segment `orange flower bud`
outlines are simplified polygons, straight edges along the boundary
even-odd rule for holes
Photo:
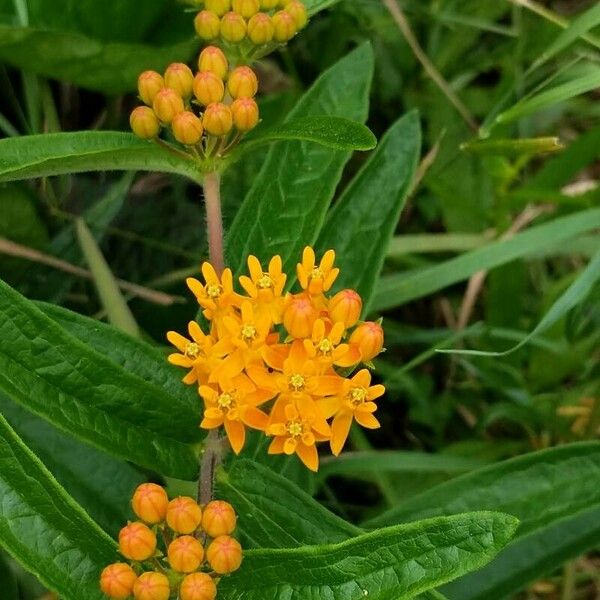
[[[165,85],[164,79],[158,72],[149,70],[141,73],[138,78],[138,92],[140,97],[144,103],[149,106],[152,106],[155,96]]]
[[[279,3],[279,0],[260,0],[260,3],[261,9],[265,10],[269,10],[273,9],[277,7]]]
[[[227,41],[235,43],[244,39],[247,27],[246,22],[242,16],[235,12],[228,12],[221,18],[221,37]]]
[[[206,46],[199,55],[198,66],[200,72],[208,71],[212,72],[222,79],[226,77],[229,67],[227,59],[221,49],[215,46]]]
[[[166,70],[164,79],[166,86],[176,91],[181,96],[184,98],[188,98],[192,95],[194,76],[190,68],[186,65],[182,63],[173,63]]]
[[[232,0],[232,5],[233,11],[239,14],[246,19],[248,19],[257,13],[260,9],[260,4],[259,0]]]
[[[198,569],[204,558],[204,549],[198,540],[192,536],[187,535],[176,538],[168,547],[168,558],[170,566],[176,571],[182,573],[191,573]]]
[[[281,10],[273,15],[272,20],[274,27],[274,39],[278,42],[284,43],[292,39],[296,33],[298,28],[294,19],[291,14],[284,10]]]
[[[158,136],[160,129],[160,124],[156,115],[152,109],[146,106],[140,106],[133,110],[130,116],[130,126],[135,135],[144,139],[152,139]]]
[[[207,573],[193,573],[193,574],[186,576],[183,580],[180,587],[179,596],[180,600],[215,600],[217,593],[217,588],[213,579]]]
[[[194,145],[200,142],[203,132],[202,120],[193,113],[188,110],[176,115],[172,123],[172,129],[175,139],[179,142],[186,145]]]
[[[243,98],[253,98],[256,94],[258,90],[258,80],[254,71],[249,66],[241,66],[234,69],[229,76],[228,81],[228,90],[230,94],[234,99]]]
[[[352,334],[349,341],[351,345],[358,347],[363,361],[370,361],[383,351],[384,337],[384,333],[380,324],[375,322],[365,322],[358,326]]]
[[[170,596],[170,586],[168,578],[163,574],[156,572],[145,572],[136,581],[134,585],[133,592],[135,600],[168,600]]]
[[[206,10],[211,12],[217,15],[218,17],[222,17],[226,13],[231,10],[231,0],[205,0],[205,6]]]
[[[218,16],[213,12],[207,10],[203,10],[197,14],[194,20],[194,24],[197,35],[204,40],[209,40],[217,38],[220,32],[221,22]]]
[[[292,298],[288,303],[284,311],[283,318],[283,323],[289,335],[295,338],[307,338],[311,336],[314,323],[318,315],[309,297],[305,295],[300,295]]]
[[[181,534],[189,534],[195,531],[201,523],[202,513],[200,506],[190,497],[178,497],[170,502],[167,511],[166,520],[169,527],[174,531]]]
[[[303,29],[307,25],[308,21],[308,14],[305,5],[301,1],[297,0],[293,0],[285,5],[285,11],[291,15],[295,22],[296,26],[298,30]]]
[[[105,595],[114,600],[125,600],[131,596],[137,576],[131,567],[125,563],[116,563],[106,567],[101,573],[100,582],[100,586],[101,590]]]
[[[130,560],[139,561],[147,560],[155,554],[157,542],[155,534],[144,524],[140,522],[134,522],[121,529],[119,536],[119,549],[122,555]]]
[[[247,132],[254,128],[258,124],[259,118],[259,111],[258,106],[254,99],[250,98],[239,98],[232,103],[231,110],[234,126],[241,132]]]
[[[205,71],[197,74],[194,80],[193,88],[195,97],[202,105],[206,106],[210,104],[222,101],[225,93],[225,87],[222,79],[211,71]]]
[[[249,20],[247,27],[248,38],[256,45],[261,45],[269,43],[273,39],[274,33],[274,28],[270,15],[263,13],[258,13]]]
[[[156,524],[164,521],[166,514],[168,503],[168,497],[164,488],[156,484],[150,483],[146,483],[139,486],[134,493],[132,500],[132,506],[135,513],[140,519],[150,524]]]
[[[208,547],[206,553],[209,564],[215,572],[222,575],[234,572],[240,567],[242,560],[242,548],[238,541],[231,537],[227,536],[218,536]]]
[[[339,291],[329,302],[329,316],[333,322],[342,322],[346,328],[354,326],[359,320],[362,309],[362,300],[359,294],[355,291],[350,289]]]
[[[235,529],[237,517],[231,504],[224,501],[210,501],[203,510],[202,527],[209,537],[216,538],[220,536],[232,534]]]
[[[176,115],[184,111],[184,105],[182,97],[174,90],[170,88],[163,88],[156,96],[153,103],[153,108],[156,115],[163,123],[170,124]]]
[[[217,136],[223,136],[230,132],[233,126],[233,120],[231,108],[221,103],[214,103],[207,106],[206,110],[203,116],[203,124],[205,129],[209,134]]]

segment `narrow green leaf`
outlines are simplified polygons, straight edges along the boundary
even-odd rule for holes
[[[75,223],[75,230],[86,261],[91,273],[102,305],[107,314],[109,322],[124,332],[134,337],[138,337],[140,333],[139,326],[135,320],[112,272],[99,247],[83,219],[78,218]]]
[[[460,149],[466,152],[483,155],[504,156],[512,159],[527,156],[539,155],[557,152],[564,148],[558,137],[539,137],[541,138],[502,139],[474,140],[461,144]]]
[[[504,351],[496,352],[488,352],[472,350],[439,349],[440,353],[465,354],[483,356],[505,356],[521,348],[533,338],[545,331],[564,317],[574,308],[586,299],[600,279],[600,250],[584,270],[551,307],[538,324],[530,333],[517,344]]]
[[[61,133],[26,136],[0,140],[0,182],[91,171],[128,170],[164,172],[179,174],[201,183],[202,176],[194,161],[183,154],[170,152],[152,142],[144,141],[128,133],[91,131],[89,132]]]
[[[275,600],[281,598],[292,598],[300,600],[315,600],[319,598],[370,598],[374,600],[406,600],[482,566],[491,560],[513,535],[518,523],[514,517],[500,513],[478,512],[428,520],[375,531],[338,544],[277,550],[265,549],[247,551],[240,571],[221,581],[219,591],[221,600]]]
[[[489,241],[489,237],[484,234],[458,233],[441,233],[437,234],[426,234],[404,235],[393,236],[389,246],[387,255],[392,258],[410,254],[456,252],[471,250],[484,246]]]
[[[307,9],[310,16],[312,16],[325,9],[337,4],[341,0],[305,0],[304,3]]]
[[[351,154],[347,151],[335,150],[304,141],[283,141],[273,144],[263,165],[233,222],[226,239],[227,262],[237,274],[243,270],[248,254],[254,254],[264,261],[277,253],[282,256],[285,270],[291,271],[304,246],[315,242],[345,165]],[[373,54],[369,45],[363,45],[349,54],[323,74],[289,114],[289,121],[316,114],[341,117],[357,121],[364,121],[367,115],[370,83],[373,69]]]
[[[99,571],[106,565],[119,560],[115,544],[58,484],[50,473],[16,435],[4,418],[0,415],[0,533],[0,544],[19,562],[38,577],[48,588],[56,592],[65,600],[104,600],[98,585]]]
[[[285,548],[343,541],[359,534],[361,530],[331,513],[310,496],[286,478],[261,465],[248,460],[236,460],[226,473],[220,472],[217,482],[218,496],[227,500],[235,506],[239,515],[238,528],[251,548]]]
[[[400,273],[382,277],[378,284],[372,309],[378,311],[391,308],[430,294],[451,285],[467,279],[478,271],[491,269],[514,260],[542,251],[545,247],[560,243],[600,226],[600,209],[595,208],[558,218],[530,229],[507,240],[490,243],[486,246],[430,267],[407,273]]]
[[[435,590],[431,590],[427,592],[426,592],[420,596],[418,598],[422,600],[447,600],[446,596]]]
[[[164,389],[130,373],[61,328],[34,305],[0,281],[0,333],[5,341],[0,348],[0,388],[8,397],[62,429],[87,442],[121,458],[174,477],[193,479],[197,472],[195,451],[185,443],[199,440],[198,412],[182,398],[170,394]]]
[[[396,227],[417,167],[421,148],[421,135],[418,114],[413,111],[400,119],[390,128],[369,160],[350,184],[331,212],[317,242],[318,249],[323,251],[329,248],[336,249],[337,263],[341,270],[337,286],[356,289],[363,298],[366,313],[375,283],[381,270],[390,240]]]

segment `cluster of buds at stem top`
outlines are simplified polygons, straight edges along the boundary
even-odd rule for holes
[[[100,587],[104,594],[114,600],[167,600],[173,596],[181,600],[215,600],[219,578],[238,569],[242,561],[242,550],[240,544],[232,535],[236,527],[237,518],[233,507],[225,501],[214,500],[202,508],[190,497],[179,497],[170,501],[163,487],[148,482],[138,487],[133,496],[132,503],[133,510],[139,521],[131,522],[119,532],[119,551],[128,562],[120,562],[107,566],[100,575]]]
[[[356,291],[349,289],[329,294],[340,271],[334,266],[335,252],[329,249],[318,263],[314,251],[306,247],[296,273],[301,289],[297,294],[284,293],[287,276],[283,271],[281,256],[273,257],[265,270],[256,256],[248,257],[249,274],[238,278],[243,295],[234,290],[233,274],[229,268],[219,275],[209,263],[202,264],[203,282],[190,277],[187,282],[211,325],[209,332],[203,332],[196,321],[189,322],[189,338],[170,331],[167,338],[179,351],[169,357],[170,363],[189,369],[183,382],[196,386],[204,402],[204,412],[201,427],[207,429],[224,428],[234,452],[239,453],[244,445],[247,427],[261,431],[272,439],[269,449],[270,454],[296,454],[307,467],[316,471],[318,466],[317,442],[328,442],[333,453],[338,456],[346,441],[353,421],[364,427],[373,429],[381,426],[373,413],[378,409],[375,400],[384,394],[384,386],[371,384],[370,363],[383,349],[384,336],[380,322],[361,322],[362,300]]]
[[[198,61],[198,72],[194,74],[188,66],[182,63],[171,64],[163,75],[154,71],[145,71],[138,77],[138,95],[145,105],[137,108],[132,112],[130,119],[131,128],[136,135],[145,139],[157,139],[163,128],[170,128],[174,138],[191,152],[202,157],[221,156],[237,142],[241,136],[255,127],[259,121],[259,110],[255,98],[258,91],[258,80],[254,71],[248,66],[240,66],[230,70],[228,61],[221,49],[210,45],[201,51]]]

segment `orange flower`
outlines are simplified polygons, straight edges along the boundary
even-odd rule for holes
[[[340,394],[319,402],[319,407],[327,419],[335,415],[331,427],[332,431],[330,443],[332,453],[337,456],[341,451],[348,437],[352,421],[356,420],[361,426],[371,429],[380,428],[380,423],[373,414],[378,409],[374,401],[385,393],[385,387],[381,385],[371,386],[371,373],[366,369],[362,369],[350,379],[344,380]]]
[[[246,436],[245,426],[264,431],[268,423],[268,415],[256,407],[273,397],[271,392],[257,388],[246,375],[240,374],[230,380],[222,381],[218,389],[207,386],[200,386],[199,391],[205,402],[204,417],[200,426],[205,429],[212,429],[223,426],[235,453],[239,454],[244,445]]]
[[[312,338],[303,341],[305,351],[309,359],[314,359],[324,372],[333,365],[345,368],[358,364],[360,360],[360,353],[358,349],[341,342],[345,329],[343,322],[336,323],[327,331],[326,325],[324,319],[317,319],[313,327]]]
[[[335,252],[329,249],[324,255],[319,265],[316,265],[316,259],[314,251],[311,247],[306,247],[303,252],[302,262],[297,265],[297,275],[302,289],[306,290],[312,295],[317,295],[329,291],[336,279],[339,273],[339,268],[332,268],[335,260]]]

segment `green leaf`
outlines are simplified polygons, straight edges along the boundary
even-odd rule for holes
[[[16,435],[4,418],[0,415],[0,533],[0,544],[19,562],[38,577],[48,588],[55,591],[65,600],[104,600],[97,583],[100,571],[106,565],[118,560],[115,544],[87,515],[81,508],[58,484],[50,473]]]
[[[182,153],[170,152],[151,142],[142,140],[129,133],[89,131],[85,132],[46,134],[11,138],[0,140],[0,182],[90,171],[129,170],[167,172],[186,176],[199,184],[202,180],[202,176],[193,160]]]
[[[250,253],[264,260],[278,253],[282,256],[285,270],[289,272],[297,260],[303,247],[315,241],[345,165],[351,154],[347,151],[335,150],[304,141],[281,141],[272,145],[268,156],[235,218],[226,238],[227,261],[235,273],[241,272]],[[373,67],[373,55],[369,45],[363,45],[345,57],[323,74],[289,114],[289,121],[316,114],[335,116],[363,122],[367,115],[369,91]]]
[[[345,118],[329,116],[308,116],[303,118],[287,121],[280,125],[257,129],[242,141],[239,147],[239,152],[244,152],[255,147],[275,141],[286,140],[300,140],[316,143],[326,147],[342,150],[371,150],[377,145],[377,140],[370,130],[362,124]]]
[[[251,547],[258,548],[285,548],[343,541],[359,534],[361,530],[333,514],[288,479],[263,466],[248,460],[236,460],[226,472],[220,471],[217,481],[218,497],[228,500],[235,506],[239,516],[238,526],[240,532]]]
[[[492,559],[512,536],[518,524],[516,518],[500,513],[479,512],[449,517],[445,517],[374,531],[337,544],[277,550],[267,549],[246,551],[241,570],[220,582],[219,591],[221,600],[275,600],[281,598],[293,598],[301,600],[315,600],[319,598],[370,598],[374,600],[406,600],[482,566]]]
[[[310,16],[312,16],[325,9],[337,4],[341,0],[305,0],[304,3],[307,9]]]
[[[557,152],[564,148],[558,137],[541,137],[537,138],[503,139],[474,140],[461,144],[460,150],[474,154],[497,156],[502,156],[514,159],[524,156],[531,156]]]
[[[3,600],[19,600],[19,593],[17,580],[6,558],[0,550],[0,588],[3,594]]]
[[[137,470],[127,463],[114,458],[61,432],[45,421],[25,410],[4,396],[0,394],[0,412],[19,436],[51,472],[60,484],[108,534],[115,536],[126,521],[131,518],[130,500],[136,487],[145,481],[145,477]]]
[[[395,307],[437,291],[451,285],[467,279],[472,275],[482,270],[488,270],[526,256],[539,252],[548,246],[553,246],[600,226],[600,209],[595,208],[558,218],[544,224],[532,227],[508,240],[493,242],[486,246],[432,266],[412,272],[405,272],[382,277],[378,284],[372,309],[379,311]]]
[[[421,135],[418,114],[413,111],[397,121],[384,136],[378,148],[350,184],[329,215],[317,243],[318,250],[336,249],[337,263],[342,270],[335,286],[356,289],[362,296],[366,312],[390,242],[406,200],[419,160],[421,145]]]
[[[4,342],[0,350],[0,389],[12,399],[60,428],[87,442],[121,458],[174,477],[193,479],[198,471],[193,447],[183,443],[198,441],[198,410],[178,396],[171,395],[164,389],[131,374],[60,327],[35,306],[5,284],[0,282],[0,329]]]

